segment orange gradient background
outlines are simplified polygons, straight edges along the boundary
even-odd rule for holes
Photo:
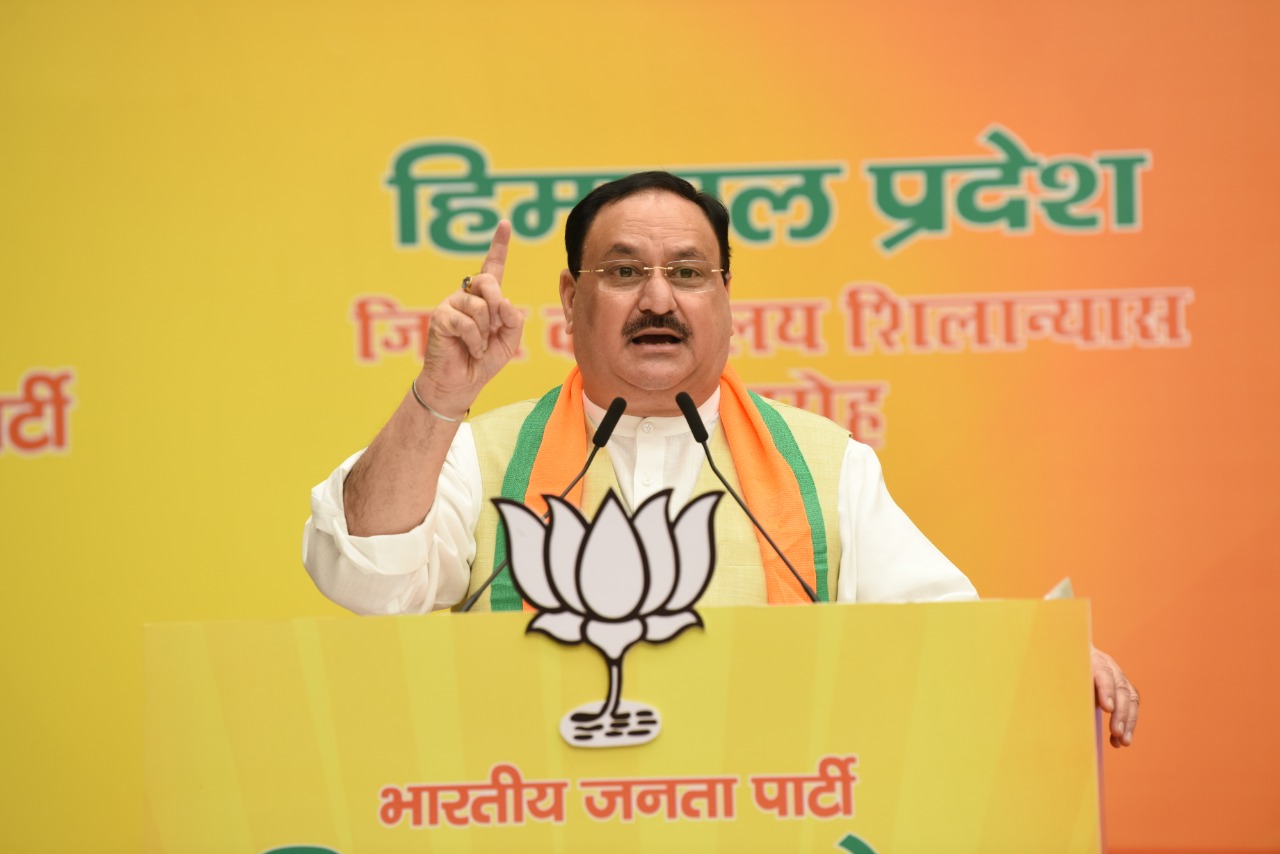
[[[148,622],[325,616],[342,613],[313,589],[298,560],[308,489],[376,433],[417,369],[411,356],[356,363],[350,310],[355,294],[380,293],[427,308],[475,268],[475,259],[394,246],[393,197],[382,183],[396,151],[415,141],[461,138],[486,150],[496,171],[846,162],[831,232],[812,245],[735,246],[735,299],[829,298],[825,356],[736,360],[748,383],[790,382],[789,370],[808,364],[832,379],[888,381],[882,461],[895,499],[987,597],[1039,597],[1065,575],[1092,604],[1094,640],[1121,662],[1144,694],[1135,747],[1104,756],[1105,823],[1112,851],[1280,851],[1275,771],[1280,764],[1280,692],[1272,683],[1280,655],[1277,513],[1280,347],[1274,249],[1280,142],[1280,8],[1271,2],[1011,3],[660,2],[614,7],[577,0],[539,4],[166,4],[153,0],[71,5],[18,0],[0,10],[1,210],[0,396],[11,396],[32,367],[74,369],[69,452],[30,457],[0,451],[0,518],[8,610],[0,626],[1,835],[13,851],[137,851],[142,835],[142,626]],[[1003,235],[962,226],[883,256],[874,240],[891,227],[874,212],[860,166],[869,159],[988,156],[977,136],[998,122],[1041,156],[1141,149],[1154,157],[1141,179],[1142,229],[1133,233]],[[851,356],[844,352],[839,290],[852,281],[879,281],[899,295],[1190,287],[1189,348],[1087,350],[1039,340],[1022,352]],[[553,303],[563,252],[557,236],[512,244],[506,289],[533,312]],[[526,332],[528,354],[483,393],[477,410],[538,394],[563,377],[568,361],[543,350],[541,319]]]

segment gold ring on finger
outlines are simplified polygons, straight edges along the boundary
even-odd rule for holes
[[[462,281],[462,287],[461,285],[463,291],[469,293],[472,279],[472,276],[465,276]]]

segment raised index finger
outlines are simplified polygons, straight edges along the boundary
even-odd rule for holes
[[[511,223],[506,220],[500,220],[481,268],[481,273],[492,275],[501,284],[509,243],[511,231]]]

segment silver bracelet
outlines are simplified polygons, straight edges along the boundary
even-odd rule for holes
[[[411,383],[411,390],[414,398],[428,413],[440,420],[450,423],[459,423],[469,415],[470,410],[469,407],[461,418],[455,418],[449,417],[437,411],[427,404],[420,395],[416,387],[416,377]]]

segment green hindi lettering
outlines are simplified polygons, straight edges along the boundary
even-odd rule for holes
[[[1139,171],[1149,168],[1152,160],[1151,154],[1145,151],[1129,153],[1109,153],[1098,156],[1098,164],[1112,173],[1111,197],[1112,203],[1112,225],[1118,228],[1128,230],[1140,227],[1140,216]]]
[[[846,172],[841,164],[779,170],[752,175],[748,185],[738,190],[729,201],[730,214],[734,229],[746,243],[769,243],[777,237],[777,231],[768,221],[779,215],[808,214],[802,222],[792,222],[787,228],[787,237],[794,241],[809,241],[824,235],[832,224],[834,205],[826,180],[842,177]],[[707,192],[715,194],[704,179],[702,186]]]
[[[500,218],[493,205],[496,182],[488,175],[487,157],[479,148],[462,143],[439,142],[408,147],[398,154],[386,182],[396,192],[397,241],[400,246],[417,246],[420,240],[418,190],[432,187],[431,206],[433,213],[426,232],[430,242],[446,252],[484,252]]]
[[[878,243],[883,250],[891,252],[907,241],[922,233],[944,233],[946,229],[946,175],[949,170],[965,168],[965,163],[928,163],[915,161],[866,165],[865,170],[873,182],[872,201],[878,212],[887,219],[904,223],[902,227],[879,239]],[[899,197],[900,177],[913,178],[912,173],[918,173],[917,188],[907,199]]]
[[[1041,172],[1040,181],[1045,188],[1054,192],[1053,197],[1040,199],[1040,207],[1050,223],[1065,229],[1081,231],[1091,231],[1098,229],[1101,219],[1097,211],[1075,212],[1074,207],[1091,204],[1096,198],[1099,186],[1098,176],[1093,163],[1083,158],[1068,156],[1048,162]]]
[[[1028,154],[1018,138],[1000,126],[993,126],[982,140],[1004,157],[994,157],[979,169],[971,169],[971,177],[958,188],[956,199],[956,211],[959,218],[970,225],[985,227],[1003,223],[1006,231],[1017,232],[1025,231],[1030,227],[1022,171],[1039,165],[1039,159]],[[994,206],[985,205],[982,200],[995,194],[1014,196]]]

